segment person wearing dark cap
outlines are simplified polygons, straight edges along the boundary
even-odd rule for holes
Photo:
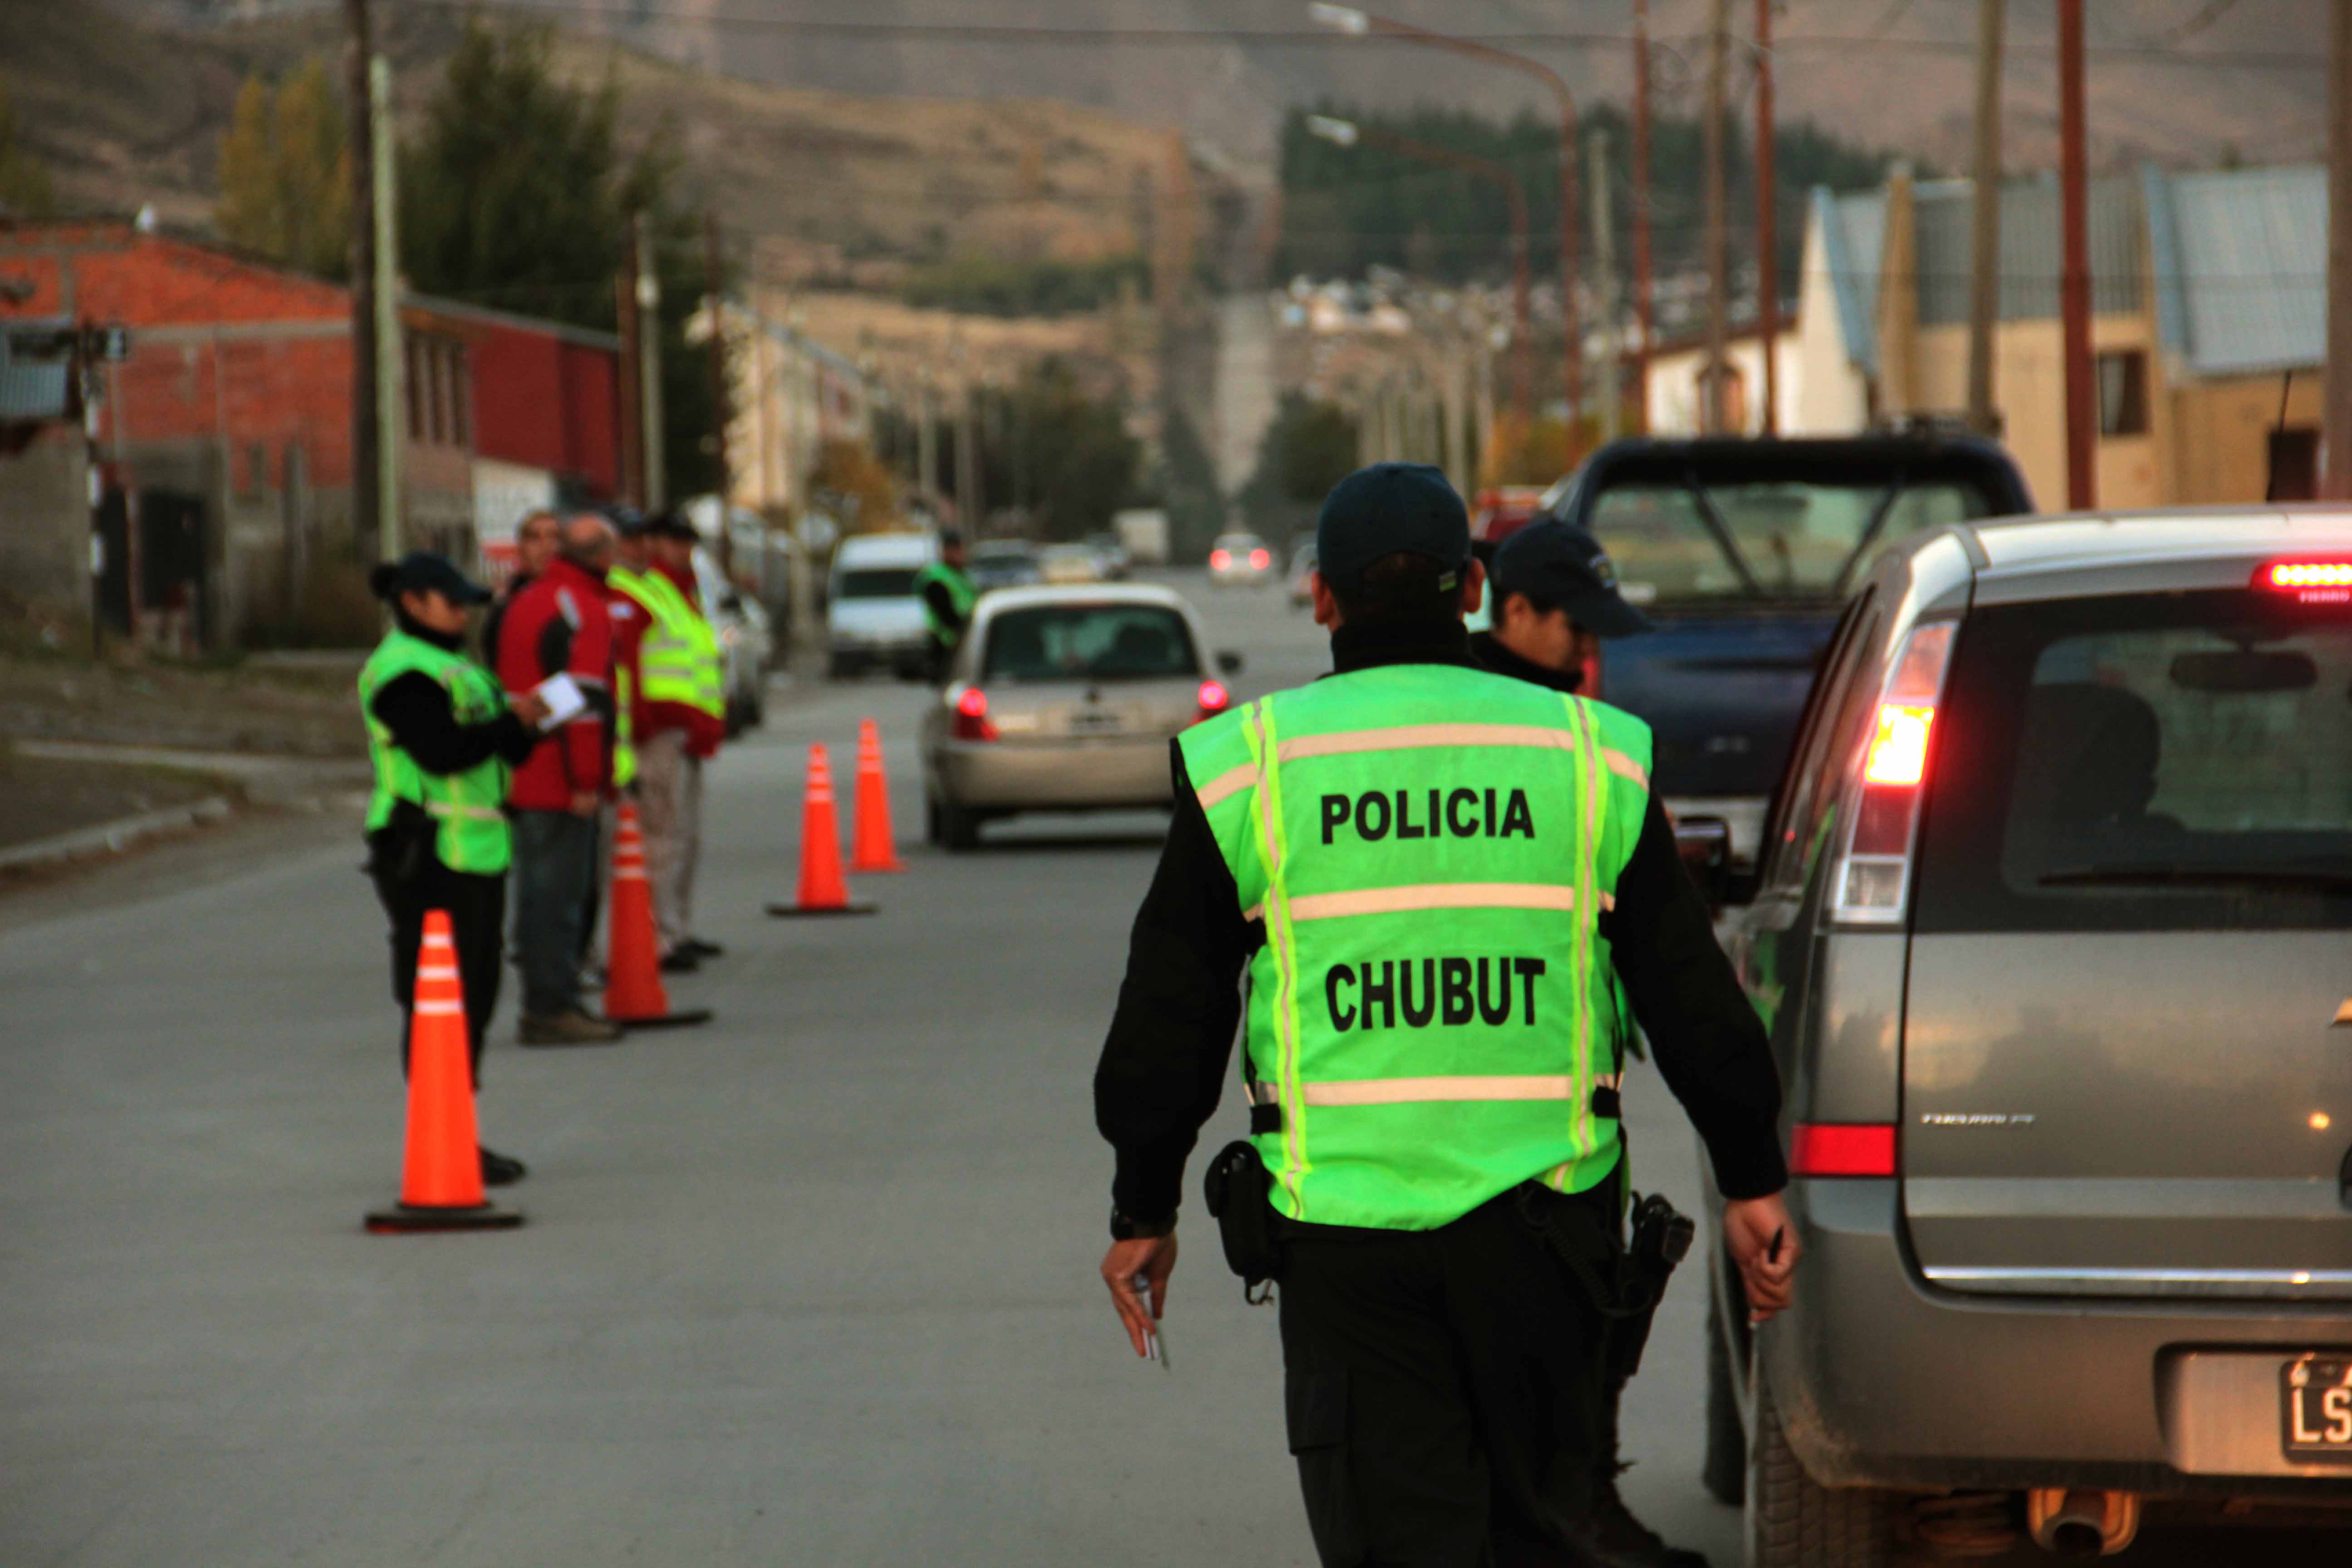
[[[1382,463],[1341,480],[1318,519],[1314,611],[1331,634],[1332,674],[1188,728],[1173,744],[1174,822],[1134,926],[1125,978],[1094,1081],[1097,1126],[1115,1151],[1110,1245],[1099,1270],[1136,1353],[1149,1355],[1173,1269],[1181,1175],[1200,1128],[1216,1108],[1237,1023],[1243,1029],[1251,1136],[1212,1161],[1209,1185],[1228,1259],[1247,1281],[1277,1280],[1289,1443],[1324,1563],[1622,1563],[1596,1542],[1591,1511],[1604,1384],[1604,1323],[1625,1305],[1618,1064],[1634,1018],[1707,1147],[1727,1204],[1724,1242],[1759,1320],[1788,1306],[1798,1252],[1783,1205],[1776,1068],[1647,785],[1650,732],[1629,714],[1480,670],[1461,622],[1483,588],[1461,500],[1434,468]]]
[[[1600,697],[1599,690],[1583,691],[1586,674],[1596,666],[1599,642],[1649,631],[1650,622],[1620,595],[1613,567],[1601,545],[1588,531],[1560,521],[1541,521],[1521,529],[1501,542],[1488,570],[1492,627],[1471,637],[1472,655],[1487,669],[1556,690]]]
[[[923,608],[929,635],[928,673],[934,685],[942,683],[969,623],[979,592],[968,574],[969,549],[961,533],[950,528],[940,532],[940,558],[922,566],[916,574],[915,584]]]
[[[548,709],[530,693],[508,700],[490,673],[467,657],[461,646],[470,609],[492,598],[442,556],[419,552],[373,569],[370,586],[393,610],[396,623],[362,667],[357,687],[375,775],[365,820],[369,873],[391,923],[393,992],[404,1014],[403,1068],[407,1070],[407,1027],[425,914],[436,908],[447,912],[457,950],[476,1082],[486,1032],[499,993],[505,887],[513,845],[504,805],[510,766],[529,757]],[[502,1185],[524,1175],[522,1163],[484,1149],[480,1154],[485,1182]]]
[[[623,589],[643,613],[632,713],[635,787],[664,971],[682,973],[724,953],[720,946],[696,936],[691,921],[700,836],[704,769],[725,738],[724,669],[720,644],[700,602],[693,555],[700,537],[686,515],[673,508],[643,524],[646,568],[625,576]]]

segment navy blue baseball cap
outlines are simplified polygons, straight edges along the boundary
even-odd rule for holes
[[[370,587],[378,598],[394,602],[404,593],[436,591],[454,605],[462,605],[488,603],[494,597],[489,591],[470,580],[443,555],[421,551],[408,552],[397,562],[381,563],[371,570]]]
[[[1543,520],[1518,530],[1498,546],[1489,569],[1493,597],[1497,607],[1507,595],[1519,594],[1541,606],[1564,608],[1574,623],[1605,638],[1631,636],[1651,630],[1651,622],[1621,596],[1613,566],[1597,538],[1582,528],[1557,520]]]
[[[1460,574],[1472,557],[1467,510],[1440,468],[1429,465],[1387,462],[1362,468],[1335,485],[1323,505],[1317,526],[1317,565],[1323,577],[1344,592],[1360,584],[1365,569],[1381,557],[1409,552],[1433,559],[1444,572]],[[1441,588],[1459,585],[1459,575]]]

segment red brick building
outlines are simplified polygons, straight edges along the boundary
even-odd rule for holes
[[[110,500],[100,509],[110,548],[99,603],[107,619],[143,636],[219,647],[260,637],[323,637],[373,624],[352,548],[352,349],[347,290],[212,246],[116,223],[0,224],[0,318],[89,321],[128,329],[130,358],[106,369],[95,430]],[[415,297],[403,304],[408,439],[403,457],[403,541],[472,559],[483,531],[511,532],[514,498],[610,493],[617,476],[617,339]]]

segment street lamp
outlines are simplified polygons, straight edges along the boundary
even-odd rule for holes
[[[1365,12],[1359,8],[1315,0],[1307,7],[1310,21],[1349,37],[1379,36],[1449,50],[1537,77],[1554,96],[1559,114],[1560,292],[1564,338],[1563,370],[1570,458],[1572,463],[1577,454],[1577,418],[1583,393],[1582,345],[1576,288],[1578,267],[1577,111],[1567,83],[1553,70],[1540,62],[1481,42],[1445,35]]]
[[[1532,429],[1531,310],[1529,271],[1529,223],[1524,194],[1516,176],[1499,163],[1331,117],[1311,114],[1305,122],[1310,135],[1344,148],[1354,148],[1360,143],[1386,148],[1407,157],[1457,170],[1500,185],[1506,196],[1511,232],[1515,325],[1513,353],[1514,405],[1523,434]]]

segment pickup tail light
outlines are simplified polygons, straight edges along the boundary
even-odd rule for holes
[[[1197,694],[1197,710],[1192,722],[1197,723],[1217,716],[1224,711],[1230,704],[1230,692],[1222,683],[1213,679],[1206,679],[1202,682]]]
[[[2253,583],[2257,588],[2290,595],[2305,605],[2352,605],[2352,559],[2270,562],[2257,571]]]
[[[1793,1127],[1789,1163],[1791,1175],[1810,1177],[1891,1177],[1896,1174],[1896,1127],[1891,1123],[1798,1123]]]
[[[973,742],[993,742],[999,739],[999,731],[988,716],[989,705],[985,692],[978,687],[966,686],[955,697],[950,730],[952,739]]]
[[[1223,549],[1217,549],[1213,551],[1210,556],[1210,564],[1213,570],[1223,571],[1230,568],[1232,558],[1230,552]]]
[[[1936,716],[1954,637],[1952,622],[1918,625],[1907,637],[1886,679],[1863,748],[1846,813],[1843,851],[1833,885],[1833,913],[1842,921],[1885,924],[1900,923],[1906,907],[1920,808],[1932,764]]]

